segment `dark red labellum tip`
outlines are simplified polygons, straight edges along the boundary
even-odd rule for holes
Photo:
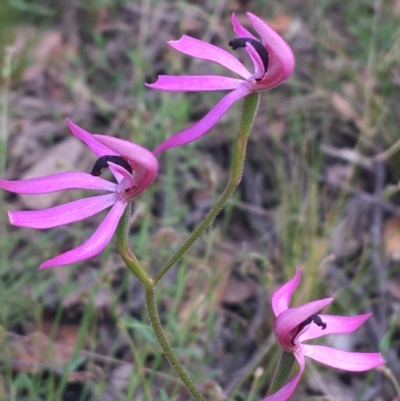
[[[255,49],[259,55],[263,63],[264,67],[264,74],[266,73],[269,65],[269,55],[267,50],[263,44],[261,42],[251,38],[236,38],[238,39],[234,39],[229,42],[229,46],[231,46],[233,50],[235,50],[239,48],[246,47],[246,43],[250,43]]]
[[[101,156],[95,163],[90,174],[94,176],[100,176],[103,168],[108,168],[108,162],[111,162],[118,165],[122,167],[126,170],[131,174],[133,173],[132,168],[130,164],[124,159],[120,156],[110,155],[104,155],[106,156]]]

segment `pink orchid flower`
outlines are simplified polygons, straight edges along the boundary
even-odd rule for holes
[[[231,18],[234,31],[239,38],[233,40],[228,44],[234,49],[244,47],[254,65],[254,73],[249,72],[247,68],[236,58],[228,52],[213,45],[185,35],[179,41],[169,41],[168,44],[175,49],[187,55],[197,58],[211,61],[221,65],[242,77],[242,79],[214,75],[194,76],[169,76],[161,75],[154,84],[145,84],[151,88],[168,91],[200,91],[233,90],[223,97],[210,112],[194,125],[172,136],[157,147],[152,153],[156,154],[169,148],[179,146],[194,141],[208,132],[218,121],[233,103],[251,93],[255,91],[260,91],[270,89],[280,84],[292,74],[295,64],[293,52],[287,43],[278,34],[259,18],[251,13],[246,13],[255,31],[259,34],[261,41],[240,24],[234,13]]]
[[[69,127],[74,135],[86,143],[93,152],[99,157],[92,170],[91,174],[80,172],[67,172],[36,178],[13,181],[0,179],[0,187],[8,191],[21,194],[43,194],[68,189],[86,189],[107,191],[111,193],[86,198],[78,200],[44,210],[30,211],[9,211],[10,223],[17,226],[39,229],[47,229],[78,221],[94,215],[111,206],[112,208],[94,233],[81,245],[42,263],[38,269],[43,269],[62,265],[66,265],[93,257],[102,251],[110,241],[115,231],[119,221],[129,201],[141,193],[150,185],[158,170],[158,162],[150,151],[136,144],[124,140],[103,135],[89,133],[72,122],[67,120]],[[117,182],[114,183],[98,177],[105,166],[110,169]]]
[[[285,401],[290,398],[298,384],[305,367],[305,356],[332,367],[349,371],[365,371],[379,366],[385,363],[380,353],[369,353],[349,352],[319,345],[303,344],[304,341],[330,334],[340,334],[351,333],[367,320],[371,315],[371,313],[349,317],[320,314],[315,314],[332,302],[334,298],[329,298],[313,301],[297,307],[289,308],[292,294],[300,282],[301,270],[297,268],[295,276],[272,294],[272,307],[276,318],[274,328],[275,334],[279,343],[285,350],[293,353],[300,366],[299,372],[275,393],[266,397],[262,401]]]

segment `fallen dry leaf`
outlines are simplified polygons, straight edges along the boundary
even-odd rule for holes
[[[387,220],[384,226],[383,237],[385,252],[386,255],[393,260],[400,261],[400,217],[394,216]]]
[[[134,366],[131,364],[125,364],[114,368],[110,376],[110,383],[112,387],[115,392],[120,394],[124,389],[128,388],[130,383],[131,383],[132,377],[135,373]]]
[[[0,327],[0,346],[3,351],[3,359],[7,360],[14,372],[23,372],[29,374],[37,374],[46,371],[51,371],[63,375],[65,366],[70,363],[72,356],[79,357],[84,357],[84,352],[75,353],[75,347],[66,345],[51,341],[46,335],[41,332],[34,332],[25,336],[9,332]],[[68,382],[83,382],[89,379],[104,378],[103,370],[97,365],[92,364],[90,371],[68,372]]]
[[[34,47],[34,51],[32,52],[35,62],[24,71],[23,78],[24,80],[29,81],[36,79],[39,75],[43,73],[46,68],[46,65],[51,56],[58,57],[63,53],[62,47],[63,41],[61,33],[57,31],[53,30],[49,30],[44,33],[39,42],[37,46]]]
[[[331,102],[333,107],[346,119],[348,119],[356,122],[360,121],[361,118],[359,114],[350,103],[350,102],[337,92],[333,92],[331,95]]]
[[[266,21],[270,27],[271,27],[280,34],[283,35],[288,29],[292,20],[291,16],[287,14],[279,14],[279,15],[274,18],[275,19],[270,19]],[[249,21],[245,15],[238,14],[237,16],[240,22],[244,27],[252,29],[251,23]]]
[[[36,374],[44,370],[60,371],[63,367],[69,363],[74,348],[68,348],[52,342],[43,333],[35,332],[27,336],[22,336],[7,332],[5,338],[2,338],[2,349],[4,350],[6,357],[10,360],[13,370],[19,372],[24,372],[30,374]]]
[[[397,14],[400,14],[400,0],[392,0],[392,7],[393,11]]]
[[[388,283],[388,291],[392,297],[398,301],[400,301],[400,280],[398,279],[391,279]]]
[[[286,14],[279,14],[276,18],[267,21],[269,26],[279,33],[284,34],[288,29],[291,22],[292,18],[290,15]]]
[[[239,304],[254,296],[257,292],[258,285],[251,279],[234,274],[230,274],[229,279],[222,295],[221,301],[225,303],[234,304]]]
[[[54,336],[54,341],[58,344],[69,347],[73,348],[76,344],[78,340],[79,332],[79,326],[65,323],[57,325],[57,329],[54,335],[54,322],[51,320],[43,320],[40,325],[40,331],[46,336]]]

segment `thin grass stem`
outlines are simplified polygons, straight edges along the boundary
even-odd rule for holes
[[[3,82],[1,120],[0,141],[0,177],[4,177],[7,157],[6,150],[7,152],[8,128],[8,104],[12,59],[14,48],[10,46],[5,49],[4,63],[1,76]],[[1,248],[0,257],[0,266],[7,266],[8,252],[8,242],[5,228],[6,226],[3,221],[4,209],[4,202],[3,197],[0,197],[0,250]]]

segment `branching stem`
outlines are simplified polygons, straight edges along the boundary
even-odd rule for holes
[[[241,118],[239,132],[234,146],[231,169],[231,173],[229,181],[219,200],[209,212],[205,218],[193,232],[185,242],[160,270],[154,278],[155,285],[163,276],[187,251],[191,246],[212,222],[222,209],[235,190],[242,178],[248,140],[257,110],[259,101],[259,93],[252,93],[244,98]]]

